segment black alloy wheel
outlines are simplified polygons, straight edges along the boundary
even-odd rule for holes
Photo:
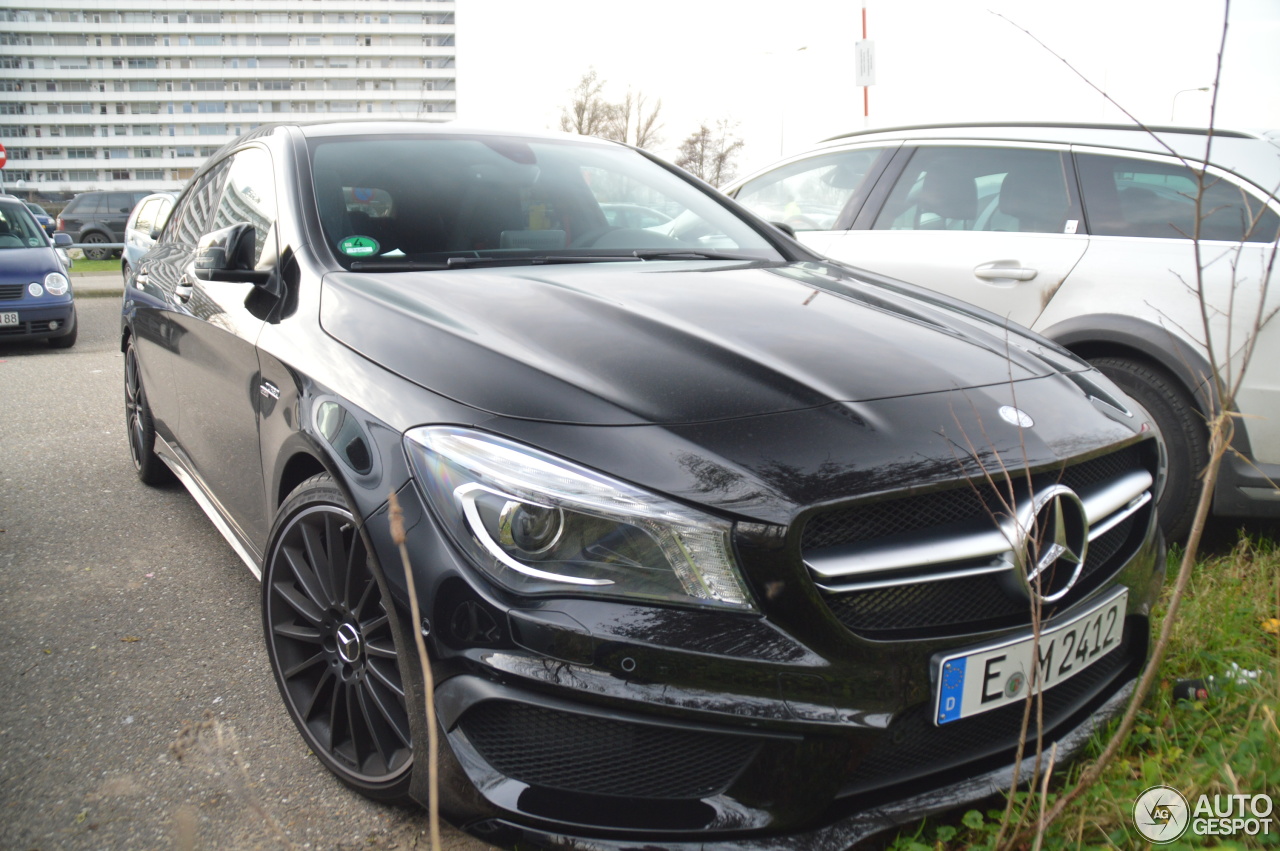
[[[124,383],[126,425],[131,456],[138,478],[147,485],[159,485],[172,480],[173,474],[164,462],[154,451],[156,437],[153,418],[148,406],[143,386],[135,347],[131,339],[126,348],[125,360]]]
[[[264,628],[270,662],[289,713],[311,749],[340,780],[370,798],[408,804],[413,754],[405,688],[399,666],[399,643],[387,611],[388,601],[372,567],[372,556],[341,491],[327,473],[309,478],[288,497],[275,522],[262,578]]]
[[[86,259],[95,261],[108,259],[111,253],[109,249],[103,248],[91,248],[85,247],[83,251]],[[92,232],[82,236],[81,241],[82,246],[91,244],[96,245],[110,242],[106,235],[98,232]]]

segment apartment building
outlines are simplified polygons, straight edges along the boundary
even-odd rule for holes
[[[208,155],[230,139],[263,123],[305,115],[374,119],[405,118],[445,121],[456,117],[455,0],[67,0],[43,0],[39,7],[0,2],[0,140],[9,155],[3,174],[5,191],[57,200],[88,189],[175,189],[181,187]]]

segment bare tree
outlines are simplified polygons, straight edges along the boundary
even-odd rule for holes
[[[640,91],[635,98],[635,132],[634,143],[636,147],[647,149],[651,148],[661,143],[662,139],[660,132],[663,126],[659,119],[662,106],[662,100],[658,98],[646,112],[646,107],[650,100]]]
[[[595,69],[590,67],[571,91],[570,105],[562,108],[560,126],[562,130],[583,135],[595,136],[647,148],[660,143],[659,131],[662,125],[659,119],[662,103],[660,99],[653,102],[642,92],[633,92],[629,89],[620,102],[612,102],[603,95],[608,81],[600,79]]]
[[[735,159],[744,142],[732,133],[737,126],[726,119],[719,119],[714,131],[704,123],[681,144],[675,164],[717,187],[731,180],[736,175]]]
[[[606,136],[616,126],[616,113],[619,107],[604,100],[603,93],[605,81],[600,80],[594,68],[590,68],[571,91],[570,106],[562,108],[560,126],[562,130],[588,136]]]

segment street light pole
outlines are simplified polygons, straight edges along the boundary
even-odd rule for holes
[[[1189,92],[1206,92],[1210,91],[1210,86],[1205,86],[1203,87],[1191,88],[1180,90],[1174,94],[1172,101],[1170,122],[1175,121],[1177,99],[1179,95]]]

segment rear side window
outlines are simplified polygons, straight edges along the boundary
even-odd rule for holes
[[[998,231],[1048,233],[1076,233],[1080,216],[1068,187],[1066,164],[1058,151],[992,147],[930,146],[918,148],[895,184],[872,228],[880,230],[925,230]]]
[[[80,196],[73,201],[66,213],[72,215],[83,217],[90,217],[96,215],[100,203],[104,197],[102,194],[94,193],[96,194]]]
[[[816,156],[783,166],[743,185],[734,196],[737,201],[765,220],[786,223],[798,231],[831,230],[835,228],[842,212],[853,196],[861,189],[885,148],[865,148]]]
[[[130,193],[113,192],[107,196],[107,210],[102,211],[111,214],[118,214],[122,213],[126,215],[131,211],[134,202],[133,197]]]
[[[1092,234],[1130,237],[1191,239],[1195,233],[1196,199],[1199,188],[1196,171],[1182,165],[1106,155],[1080,154],[1077,158],[1089,229]],[[1272,242],[1280,229],[1280,217],[1257,198],[1229,180],[1210,175],[1205,182],[1204,195],[1200,205],[1201,216],[1200,237],[1209,240]]]

